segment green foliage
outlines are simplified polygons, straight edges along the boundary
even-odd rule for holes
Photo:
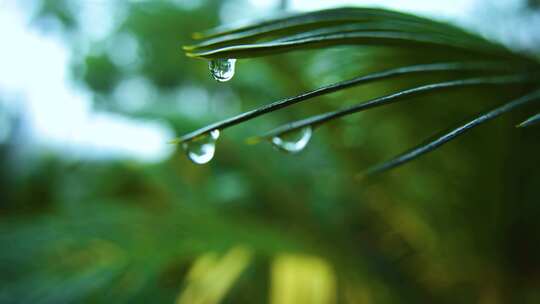
[[[357,105],[295,121],[267,133],[261,138],[270,140],[306,128],[313,128],[332,120],[361,111],[407,99],[420,93],[450,89],[455,87],[487,85],[501,86],[516,83],[531,83],[537,86],[540,70],[540,64],[524,55],[514,53],[502,46],[450,25],[406,14],[386,10],[358,8],[340,8],[319,11],[280,18],[237,28],[218,29],[196,34],[193,37],[207,39],[201,43],[185,47],[188,56],[211,59],[244,58],[261,56],[301,49],[309,49],[353,44],[358,46],[375,45],[389,45],[394,48],[401,48],[421,47],[424,54],[444,52],[452,57],[466,54],[466,61],[450,64],[437,62],[424,66],[403,67],[396,69],[367,75],[329,85],[246,112],[232,118],[210,125],[181,137],[178,141],[185,142],[216,129],[222,129],[311,98],[349,88],[358,85],[399,75],[412,76],[419,72],[448,71],[465,71],[487,69],[491,77],[462,79],[438,83],[432,83],[373,99]],[[461,133],[454,130],[450,134],[370,169],[370,173],[381,172],[395,167],[432,150]],[[538,95],[534,93],[524,98],[524,105],[538,100]],[[469,60],[477,56],[490,60],[480,65]],[[465,126],[477,126],[478,120],[465,124]],[[504,76],[493,76],[501,74],[503,65],[507,70]],[[513,109],[510,103],[501,108]],[[499,115],[507,111],[496,111]],[[485,113],[484,118],[492,115]],[[460,126],[457,130],[464,130]]]
[[[352,7],[326,10],[280,18],[238,28],[219,30],[193,35],[197,38],[210,38],[205,42],[185,48],[190,56],[208,58],[233,58],[252,57],[297,49],[348,44],[377,45],[385,44],[411,47],[416,45],[427,46],[437,46],[460,50],[470,53],[480,52],[484,55],[517,57],[503,47],[449,25],[407,14],[386,10],[358,8]]]
[[[196,56],[214,58],[280,55],[240,61],[236,77],[230,83],[214,84],[205,64],[182,56],[180,46],[193,31],[217,23],[217,12],[224,1],[207,1],[193,11],[161,1],[125,3],[126,19],[110,37],[92,44],[90,54],[74,52],[73,70],[86,72],[75,79],[89,88],[102,108],[132,119],[163,121],[182,135],[202,124],[210,126],[181,137],[184,141],[217,128],[237,127],[222,133],[214,160],[204,167],[192,165],[179,150],[171,158],[152,165],[123,160],[68,160],[53,154],[19,164],[16,140],[0,145],[0,303],[169,303],[202,294],[194,284],[222,274],[219,269],[237,248],[248,248],[250,254],[246,269],[231,281],[221,280],[215,285],[230,287],[222,303],[270,302],[278,291],[294,298],[294,290],[325,281],[318,291],[327,290],[335,278],[338,303],[539,303],[540,254],[538,188],[540,184],[540,143],[536,127],[513,128],[536,111],[535,104],[523,104],[533,97],[538,62],[450,25],[392,11],[351,8],[288,16],[245,26],[206,31],[195,36],[206,40],[187,49]],[[281,154],[263,145],[242,145],[244,138],[267,132],[271,127],[337,112],[341,109],[370,109],[368,113],[345,115],[317,129],[308,147],[298,155]],[[441,144],[465,130],[469,134],[367,184],[360,184],[358,178],[369,165],[391,158],[396,151],[411,149],[420,138],[431,137],[473,113],[479,113],[419,149]],[[130,76],[147,79],[155,93],[141,108],[125,110],[113,93]],[[118,66],[106,52],[94,52],[126,33],[133,35],[140,46],[140,56],[133,66]],[[176,94],[202,87],[205,94]],[[205,276],[193,274],[207,260]],[[195,104],[201,107],[197,115],[185,110]],[[426,90],[426,94],[412,94],[418,90]],[[497,121],[487,122],[504,112]]]
[[[104,93],[110,93],[112,89],[116,86],[119,80],[120,76],[117,70],[114,65],[108,57],[103,55],[101,56],[91,56],[87,57],[85,62],[86,70],[84,76],[84,80],[89,86],[92,90],[97,92]]]
[[[540,121],[540,113],[538,113],[530,117],[518,125],[518,127],[527,127],[536,124]]]

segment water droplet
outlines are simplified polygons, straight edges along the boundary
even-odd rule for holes
[[[224,82],[228,81],[234,77],[235,71],[235,67],[236,59],[215,59],[209,62],[209,67],[212,77],[216,80],[220,82]]]
[[[297,153],[301,151],[306,147],[310,140],[313,132],[311,127],[309,126],[301,129],[297,130],[277,136],[276,136],[271,139],[271,143],[276,147],[281,150],[288,153]]]
[[[205,164],[209,162],[213,157],[215,153],[215,144],[220,135],[220,131],[217,129],[208,133],[184,143],[182,145],[188,157],[193,163],[198,164]]]

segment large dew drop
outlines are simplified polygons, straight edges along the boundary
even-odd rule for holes
[[[215,59],[209,62],[209,67],[212,77],[216,80],[220,82],[224,82],[228,81],[234,77],[235,71],[235,67],[236,59]]]
[[[188,157],[193,163],[198,164],[205,164],[209,162],[213,157],[215,153],[215,145],[216,141],[219,137],[220,131],[216,129],[204,135],[183,143],[183,147]]]
[[[313,132],[311,127],[309,126],[301,129],[278,136],[276,136],[271,139],[271,143],[276,147],[281,150],[288,153],[297,153],[301,151],[306,147],[310,140]]]

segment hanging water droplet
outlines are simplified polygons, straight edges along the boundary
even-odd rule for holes
[[[215,145],[216,141],[219,137],[220,131],[217,129],[208,133],[184,143],[182,145],[188,157],[193,163],[198,164],[205,164],[209,162],[213,157],[215,153]]]
[[[270,140],[272,144],[279,149],[288,153],[297,153],[301,151],[306,147],[310,140],[312,136],[312,127],[308,126],[301,129],[297,130],[274,137]]]
[[[214,79],[220,82],[224,82],[228,81],[234,77],[235,71],[235,67],[236,59],[214,59],[209,62],[209,68],[212,75]]]

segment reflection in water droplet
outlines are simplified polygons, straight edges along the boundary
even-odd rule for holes
[[[271,143],[276,147],[281,150],[288,153],[297,153],[301,151],[306,147],[310,140],[312,136],[312,128],[309,126],[301,129],[278,136],[276,136],[271,139]]]
[[[184,143],[182,145],[188,157],[193,163],[198,164],[205,164],[209,162],[213,157],[215,153],[215,145],[216,141],[219,137],[220,131],[217,129],[208,133]]]
[[[220,82],[224,82],[228,81],[234,77],[235,71],[235,67],[236,59],[215,59],[209,62],[209,68],[212,76],[216,80]]]

